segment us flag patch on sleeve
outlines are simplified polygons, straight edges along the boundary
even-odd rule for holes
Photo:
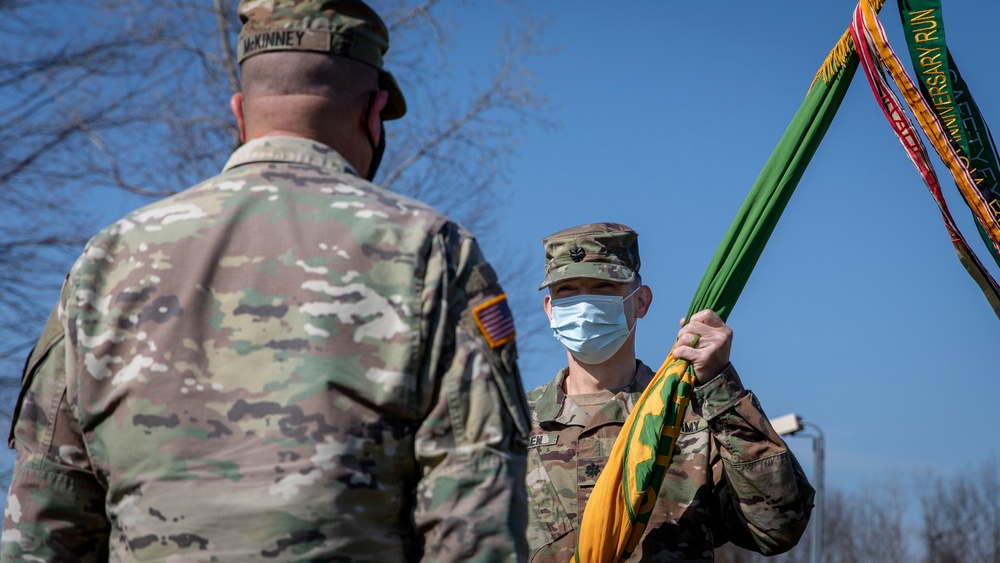
[[[479,328],[491,348],[496,348],[514,339],[515,331],[513,318],[505,293],[479,305],[473,309],[473,316]]]

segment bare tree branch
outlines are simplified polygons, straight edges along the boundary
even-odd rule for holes
[[[431,11],[439,2],[439,0],[428,0],[420,4],[407,8],[406,12],[395,16],[391,22],[387,23],[387,27],[392,35],[419,19],[426,21],[430,21],[432,25],[436,23],[435,19],[431,17]],[[439,33],[441,28],[438,28]]]
[[[399,164],[388,177],[384,180],[383,185],[388,188],[404,173],[412,166],[434,152],[444,141],[455,139],[459,139],[458,134],[467,124],[480,116],[491,106],[491,102],[498,94],[506,76],[510,71],[512,64],[509,60],[495,77],[490,87],[480,94],[479,98],[475,100],[469,110],[463,115],[455,119],[443,130],[439,132],[416,149],[416,151]]]
[[[234,46],[240,23],[236,15],[237,0],[178,0],[166,4],[137,0],[79,0],[68,5],[63,0],[0,0],[0,191],[7,205],[0,207],[0,328],[5,340],[0,352],[0,390],[15,390],[23,360],[58,294],[59,283],[87,237],[111,217],[95,204],[129,197],[129,208],[175,192],[217,173],[240,137],[226,102],[240,86]],[[501,55],[481,54],[482,68],[496,67],[484,82],[454,78],[456,13],[467,4],[440,0],[375,0],[373,5],[384,17],[393,37],[388,63],[406,93],[410,111],[405,119],[391,124],[384,174],[395,191],[427,201],[474,231],[496,220],[499,189],[515,154],[517,126],[529,120],[543,125],[545,99],[535,93],[527,64],[539,54],[540,26],[519,23],[518,34],[500,33]],[[503,252],[493,261],[506,284],[524,283],[528,267],[523,253]],[[532,334],[539,315],[520,315],[518,333]],[[51,41],[53,29],[75,29],[71,40]],[[0,403],[0,416],[11,412]]]

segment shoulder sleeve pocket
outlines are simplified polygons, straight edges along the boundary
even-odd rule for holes
[[[526,441],[530,430],[530,420],[528,414],[528,409],[517,363],[517,353],[513,318],[506,296],[497,284],[470,299],[467,309],[463,315],[462,322],[473,333],[473,337],[478,341],[483,355],[488,361],[498,388],[505,405],[510,412],[519,435]]]
[[[573,524],[568,515],[543,464],[539,451],[533,447],[528,454],[526,480],[529,502],[529,521],[527,531],[530,552],[534,552],[554,542],[573,530]]]
[[[48,357],[53,348],[63,337],[62,323],[58,317],[58,304],[51,312],[41,335],[28,357],[22,372],[20,390],[11,419],[10,428],[8,436],[8,447],[13,449],[15,436],[14,431],[27,393],[31,386],[35,374],[40,366]]]

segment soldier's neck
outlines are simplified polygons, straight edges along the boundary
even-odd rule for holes
[[[569,372],[565,382],[565,392],[569,395],[573,395],[603,391],[617,392],[632,382],[636,374],[636,364],[634,347],[626,343],[613,357],[601,364],[584,364],[577,361],[568,353],[569,367]]]

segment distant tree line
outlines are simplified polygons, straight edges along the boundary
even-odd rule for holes
[[[905,477],[897,476],[869,485],[858,491],[827,491],[823,532],[823,563],[1000,563],[1000,470],[995,453],[986,461],[962,474],[943,476],[929,470],[922,470]],[[813,530],[808,529],[797,547],[785,554],[767,558],[729,544],[716,551],[717,563],[809,563]]]

